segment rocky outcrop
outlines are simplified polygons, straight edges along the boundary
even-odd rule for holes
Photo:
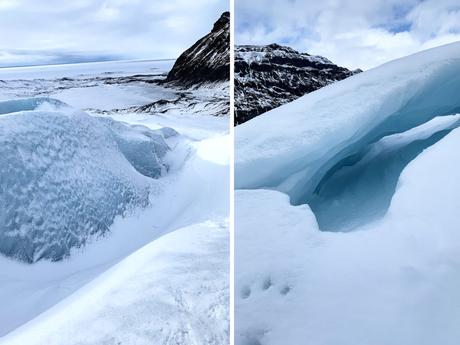
[[[358,70],[352,71],[334,64],[326,58],[299,52],[289,47],[273,44],[264,46],[246,45],[236,46],[235,51],[235,125],[240,124],[252,118],[313,91],[332,83],[346,78],[362,71]]]
[[[166,82],[173,83],[180,86],[188,87],[209,82],[228,81],[230,76],[230,13],[225,11],[214,25],[211,32],[199,40],[191,47],[181,54],[166,78]]]

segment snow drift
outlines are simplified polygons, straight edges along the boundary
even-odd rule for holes
[[[404,169],[387,215],[379,222],[349,233],[321,232],[308,205],[291,206],[285,193],[263,190],[237,191],[235,202],[235,245],[237,249],[235,267],[235,345],[263,345],[298,344],[307,339],[310,344],[342,345],[398,345],[405,344],[430,345],[435,344],[456,345],[460,336],[458,325],[460,321],[460,237],[458,232],[460,200],[458,196],[460,176],[460,155],[453,154],[460,144],[460,130],[456,129],[423,152]]]
[[[74,109],[59,101],[45,98],[34,98],[0,102],[0,253],[30,263],[42,259],[59,260],[69,255],[71,248],[84,245],[91,235],[103,235],[118,215],[123,215],[149,203],[150,185],[151,178],[157,178],[168,169],[162,160],[169,149],[163,138],[162,131],[152,131],[142,127],[132,127],[112,120],[93,117]]]
[[[436,117],[460,112],[460,43],[456,43],[420,53],[388,63],[365,73],[356,75],[314,92],[293,102],[271,111],[241,126],[235,131],[236,141],[235,183],[237,188],[272,188],[288,193],[293,204],[307,203],[316,197],[315,193],[327,179],[346,166],[354,165],[364,157],[373,144],[390,135],[407,131]]]
[[[130,344],[229,344],[229,338],[229,299],[228,288],[229,260],[228,231],[226,222],[207,221],[176,230],[144,246],[118,263],[70,296],[24,325],[0,339],[1,344],[57,345]]]

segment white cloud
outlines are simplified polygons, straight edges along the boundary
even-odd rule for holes
[[[322,55],[341,65],[351,68],[360,68],[367,69],[397,58],[428,48],[460,40],[460,2],[456,0],[341,0],[262,0],[240,1],[236,0],[236,41],[240,44],[265,44],[274,42],[291,46],[301,51]]]
[[[42,63],[57,61],[70,57],[86,59],[88,57],[99,58],[174,58],[209,31],[222,12],[228,10],[229,4],[228,0],[104,0],[75,0],[71,1],[53,0],[0,0],[0,66],[9,65]]]
[[[17,0],[0,0],[0,11],[2,10],[9,9],[15,7],[19,5],[19,1]]]

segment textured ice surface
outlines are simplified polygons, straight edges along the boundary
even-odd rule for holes
[[[40,98],[0,102],[0,253],[28,262],[34,262],[43,258],[59,260],[68,255],[72,247],[82,246],[93,234],[101,235],[106,232],[116,216],[125,214],[134,208],[148,205],[149,199],[150,177],[159,177],[165,168],[161,161],[168,148],[159,132],[136,128],[109,120],[102,120],[73,109],[58,101]]]

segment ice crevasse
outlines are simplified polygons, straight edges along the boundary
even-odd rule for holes
[[[164,129],[153,131],[141,126],[131,126],[106,118],[93,117],[54,99],[42,98],[34,98],[0,102],[0,254],[30,263],[42,259],[60,260],[70,254],[72,248],[82,246],[94,235],[102,235],[107,232],[115,217],[148,205],[153,181],[166,173],[168,168],[163,159],[170,149],[165,141],[165,137],[176,134]]]

